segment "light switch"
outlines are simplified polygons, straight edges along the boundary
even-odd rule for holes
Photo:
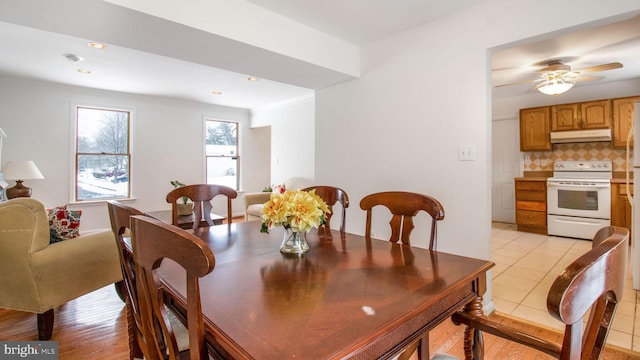
[[[462,144],[460,145],[459,146],[459,150],[458,157],[460,161],[475,161],[476,159],[476,145],[474,144]]]

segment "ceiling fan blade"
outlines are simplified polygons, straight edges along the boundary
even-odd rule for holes
[[[516,82],[504,84],[496,85],[495,88],[503,87],[508,86],[524,84],[533,83],[541,81],[543,81],[543,79],[534,79],[536,80],[531,80]]]
[[[587,68],[582,69],[575,71],[581,74],[604,71],[621,68],[624,66],[620,63],[618,62],[614,62],[612,63],[604,64]]]
[[[595,76],[581,76],[570,80],[577,82],[585,82],[598,81],[603,79],[605,77]]]

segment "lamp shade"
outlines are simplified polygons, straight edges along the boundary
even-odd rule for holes
[[[40,179],[44,179],[44,177],[37,167],[33,161],[9,161],[3,169],[5,179],[10,180],[17,180]]]

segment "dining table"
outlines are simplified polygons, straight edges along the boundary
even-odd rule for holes
[[[207,243],[215,255],[215,269],[199,281],[207,344],[217,358],[245,359],[388,359],[420,339],[428,339],[428,331],[460,309],[482,315],[482,296],[486,289],[486,272],[495,265],[490,261],[430,250],[333,230],[308,232],[307,237],[310,249],[301,255],[282,254],[279,250],[283,237],[283,228],[273,228],[267,233],[260,233],[261,221],[251,221],[187,230]],[[186,308],[185,272],[176,262],[165,260],[157,270],[158,278],[163,284],[168,302],[175,310],[184,312]],[[447,240],[446,235],[439,234],[441,243]],[[423,347],[423,358],[428,357],[428,350]]]

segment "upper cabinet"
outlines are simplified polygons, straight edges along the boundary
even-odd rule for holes
[[[615,148],[626,148],[626,143],[628,135],[633,123],[634,111],[634,104],[636,101],[640,101],[640,96],[634,97],[618,98],[612,100],[612,111],[613,115],[612,134],[612,143]],[[633,148],[633,139],[631,139],[629,145]]]
[[[550,107],[546,106],[545,107],[529,108],[520,110],[520,151],[540,151],[551,150],[549,123]]]
[[[578,103],[557,105],[551,106],[551,131],[564,131],[588,129],[594,129],[611,128],[611,102],[608,100],[601,100]]]

